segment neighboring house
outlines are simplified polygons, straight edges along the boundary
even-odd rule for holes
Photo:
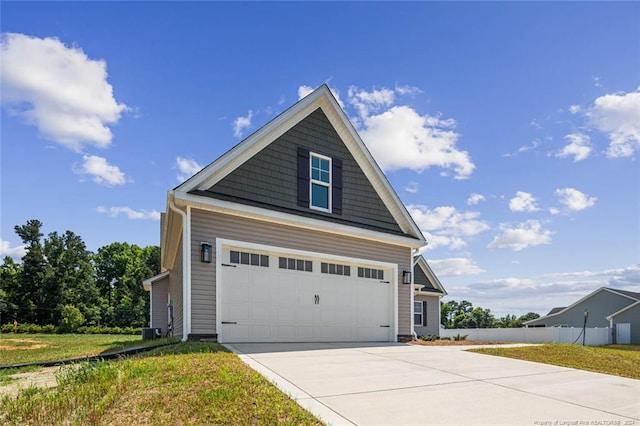
[[[640,299],[640,293],[605,287],[596,290],[568,307],[552,309],[549,314],[534,320],[525,322],[526,327],[548,327],[559,326],[580,328],[584,326],[585,314],[587,318],[586,327],[608,327],[621,322],[630,324],[631,334],[640,333],[640,317],[637,306]]]
[[[184,340],[208,338],[225,342],[397,341],[410,339],[413,331],[413,279],[412,268],[414,253],[427,242],[326,85],[325,84],[291,107],[185,182],[168,192],[166,213],[161,220],[161,274],[146,280],[143,285],[151,294],[151,326],[166,332],[171,307],[173,315],[172,332]]]
[[[610,326],[614,332],[613,337],[614,335],[613,343],[624,344],[640,344],[640,301],[637,301],[618,311],[607,317],[610,322]]]
[[[417,336],[432,335],[439,336],[441,320],[440,299],[447,294],[444,288],[422,255],[419,255],[414,258],[414,288],[415,292],[414,297],[414,329]]]

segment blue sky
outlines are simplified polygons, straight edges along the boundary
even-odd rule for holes
[[[19,257],[23,249],[12,228],[34,218],[42,220],[46,232],[71,230],[83,237],[91,251],[117,240],[143,245],[159,244],[159,213],[165,209],[166,191],[216,158],[323,82],[329,85],[430,243],[423,253],[454,300],[466,299],[499,315],[546,311],[572,302],[603,285],[640,291],[640,166],[640,3],[568,2],[338,3],[2,2],[2,55],[1,254]]]

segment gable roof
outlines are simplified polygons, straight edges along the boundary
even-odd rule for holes
[[[556,316],[561,314],[567,311],[586,300],[603,291],[605,291],[625,297],[629,298],[632,301],[636,301],[640,300],[640,294],[624,290],[614,289],[607,287],[602,287],[585,296],[567,307],[563,308],[553,308],[547,315],[531,320],[524,322],[525,325],[530,323],[539,322],[548,318]]]
[[[205,191],[235,170],[315,110],[321,108],[347,148],[404,234],[416,240],[414,246],[419,247],[427,243],[422,233],[375,161],[346,115],[339,105],[326,84],[324,84],[302,99],[190,178],[170,191],[170,196],[187,201],[224,204],[223,201],[204,201],[199,197],[189,194],[194,191]],[[273,219],[273,215],[263,211],[266,219]],[[288,214],[278,213],[280,221]]]
[[[552,315],[556,313],[558,313],[567,308],[565,307],[555,307],[551,309],[546,316]]]
[[[640,300],[636,302],[629,305],[610,315],[605,318],[608,320],[610,320],[615,317],[627,311],[628,310],[633,309],[640,306]]]
[[[429,294],[427,293],[443,295],[441,296],[447,295],[447,293],[443,286],[431,268],[428,264],[425,258],[421,255],[416,255],[418,256],[414,256],[414,268],[417,266],[423,271],[434,288],[432,289],[423,286],[422,288],[418,289],[418,293]]]

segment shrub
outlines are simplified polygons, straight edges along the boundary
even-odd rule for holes
[[[425,335],[419,336],[419,339],[425,341],[434,341],[439,339],[439,337],[435,335],[431,334],[427,335]]]
[[[72,333],[77,331],[78,329],[85,321],[84,315],[80,311],[79,309],[72,305],[65,305],[62,310],[62,318],[58,330],[64,333]]]
[[[8,323],[1,326],[0,331],[2,333],[7,333],[14,332],[14,328],[13,324]]]
[[[41,332],[47,334],[52,334],[56,332],[56,328],[55,326],[51,324],[48,324],[41,327]]]
[[[461,341],[466,340],[466,339],[468,336],[468,334],[462,335],[459,333],[454,336],[452,336],[452,339],[456,341]]]

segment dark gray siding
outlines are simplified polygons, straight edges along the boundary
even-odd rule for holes
[[[166,277],[153,283],[151,289],[151,301],[152,307],[151,328],[161,328],[162,336],[166,333],[168,321],[168,310],[167,308],[169,284],[170,278]]]
[[[427,290],[439,291],[433,285],[425,273],[419,265],[420,264],[416,264],[414,268],[414,283],[419,284],[425,286]]]
[[[198,194],[305,216],[396,234],[403,234],[398,225],[320,108],[312,113],[264,149],[208,190],[194,192]],[[313,152],[342,160],[342,214],[330,214],[298,206],[297,201],[297,147],[303,147]]]
[[[607,327],[610,325],[606,317],[635,302],[627,297],[616,294],[606,290],[602,290],[594,294],[562,313],[547,317],[543,317],[537,320],[528,323],[528,326],[557,326],[582,327],[584,322],[584,314],[585,308],[589,313],[587,323],[587,327]]]
[[[192,209],[191,229],[192,235],[191,255],[192,261],[192,334],[216,334],[215,311],[216,297],[215,290],[216,280],[215,267],[216,263],[215,252],[212,263],[202,263],[199,258],[200,242],[205,241],[211,243],[215,249],[216,238],[230,239],[293,249],[393,263],[398,264],[398,334],[408,336],[411,332],[411,301],[410,296],[411,286],[402,284],[402,271],[410,268],[411,254],[410,248],[310,230],[248,219],[199,210]]]
[[[630,323],[631,333],[631,344],[640,344],[640,303],[613,318],[613,324],[624,323]]]

